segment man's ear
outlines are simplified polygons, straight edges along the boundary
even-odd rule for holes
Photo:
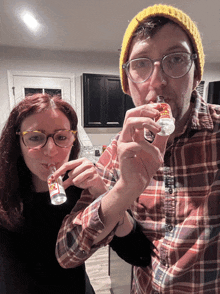
[[[127,89],[126,93],[130,96],[131,96],[131,93],[129,87],[127,87]]]
[[[125,91],[127,95],[131,96],[130,88],[129,87],[129,83],[127,79],[126,84],[126,86]]]
[[[198,71],[199,70],[195,69],[194,74],[193,89],[197,89],[195,88],[199,85],[200,81],[198,75]]]

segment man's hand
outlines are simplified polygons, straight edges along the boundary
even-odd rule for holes
[[[120,172],[120,180],[124,186],[134,192],[134,197],[141,194],[148,185],[150,180],[163,163],[163,157],[165,150],[168,137],[164,137],[156,135],[154,142],[152,143],[147,142],[144,138],[144,130],[145,128],[156,134],[161,130],[160,126],[153,120],[159,116],[160,104],[152,103],[153,104],[144,105],[128,111],[126,115],[125,120],[118,144],[118,152]]]

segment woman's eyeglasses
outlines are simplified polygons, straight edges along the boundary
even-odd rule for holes
[[[47,135],[44,133],[40,131],[36,130],[32,131],[16,132],[17,135],[20,135],[25,146],[30,149],[39,149],[43,147],[47,144],[48,138],[51,137],[56,145],[62,148],[66,148],[71,146],[75,140],[75,135],[78,131],[70,130],[59,130],[52,134]]]

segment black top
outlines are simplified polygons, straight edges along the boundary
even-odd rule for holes
[[[30,193],[30,197],[24,202],[24,213],[25,221],[20,233],[16,233],[0,227],[0,294],[54,294],[58,293],[69,294],[85,294],[85,264],[72,269],[65,269],[61,268],[56,259],[55,254],[55,247],[57,235],[63,219],[72,209],[81,195],[81,189],[71,186],[66,190],[67,200],[63,205],[53,205],[51,204],[48,192],[42,193]]]
[[[118,237],[115,235],[111,242],[109,244],[114,251],[118,254],[118,256],[128,263],[135,266],[144,267],[149,266],[151,262],[151,255],[153,255],[154,254],[153,249],[153,245],[150,240],[146,237],[141,228],[139,224],[134,220],[134,224],[133,229],[129,234],[123,237]]]

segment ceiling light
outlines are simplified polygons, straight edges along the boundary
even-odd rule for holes
[[[38,21],[36,19],[32,14],[28,12],[24,12],[21,17],[22,19],[29,29],[36,32],[39,29],[40,25]]]

